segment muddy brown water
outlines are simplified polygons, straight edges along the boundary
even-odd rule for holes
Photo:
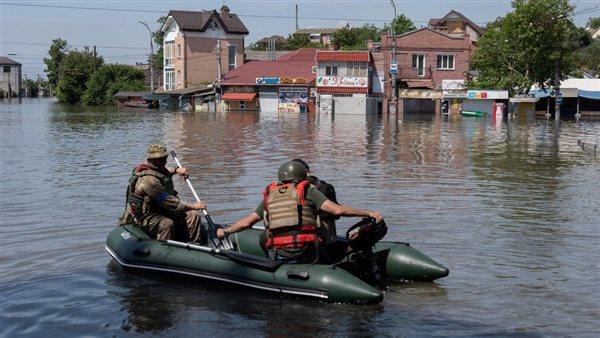
[[[600,332],[600,161],[578,147],[577,140],[600,144],[600,121],[565,121],[558,127],[542,118],[495,122],[490,119],[425,115],[408,116],[404,124],[386,116],[328,116],[243,113],[209,114],[68,107],[43,99],[0,105],[1,143],[1,337],[162,336],[511,336],[597,336]],[[176,149],[191,173],[193,182],[217,222],[229,223],[251,211],[260,200],[260,190],[274,178],[279,163],[294,157],[304,158],[319,176],[335,184],[342,203],[382,211],[390,228],[387,239],[408,242],[452,270],[449,276],[434,283],[392,284],[381,304],[370,306],[331,304],[272,294],[218,282],[151,272],[124,271],[113,262],[104,249],[104,241],[123,208],[124,189],[132,167],[143,159],[148,142],[162,139]],[[177,182],[179,192],[188,200],[192,197],[182,181]],[[353,222],[345,219],[340,226],[342,232]]]

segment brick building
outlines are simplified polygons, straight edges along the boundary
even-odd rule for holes
[[[244,60],[244,39],[249,32],[237,15],[231,13],[228,7],[223,5],[218,13],[216,10],[199,12],[171,10],[168,14],[167,18],[161,29],[164,36],[163,51],[164,55],[163,78],[163,87],[165,91],[201,86],[214,82],[223,74],[243,64]],[[218,65],[220,61],[220,73]]]
[[[439,25],[437,30],[429,28],[422,28],[400,35],[396,37],[397,80],[396,84],[398,101],[398,111],[417,112],[440,112],[443,95],[443,83],[451,83],[453,92],[461,92],[454,99],[462,97],[462,86],[470,71],[470,59],[475,48],[475,42],[468,33],[457,34],[444,32]],[[393,37],[382,33],[381,44],[381,51],[385,67],[385,97],[389,100],[392,96],[393,87],[389,70],[392,58],[393,42]],[[388,106],[387,102],[384,107]]]
[[[441,18],[433,18],[429,20],[428,27],[433,30],[442,32],[451,36],[468,36],[472,41],[476,42],[483,33],[483,29],[478,25],[459,12],[452,10],[443,17]]]

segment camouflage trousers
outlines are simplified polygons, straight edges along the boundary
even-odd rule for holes
[[[157,214],[151,214],[144,217],[141,221],[140,227],[149,235],[154,238],[164,241],[169,240],[176,240],[184,242],[202,243],[202,239],[207,236],[202,236],[203,231],[200,221],[200,216],[197,211],[192,210],[180,215],[168,216]]]

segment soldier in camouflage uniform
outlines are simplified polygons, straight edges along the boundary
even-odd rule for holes
[[[168,153],[166,147],[161,144],[151,144],[148,149],[147,160],[135,168],[129,181],[127,197],[127,205],[136,225],[143,229],[148,235],[159,240],[175,239],[188,242],[201,243],[201,228],[199,223],[200,219],[199,214],[195,211],[206,208],[202,201],[189,204],[184,202],[179,199],[173,185],[172,176],[178,174],[185,179],[188,174],[186,168],[180,167],[166,168]]]

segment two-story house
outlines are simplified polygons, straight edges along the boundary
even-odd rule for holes
[[[373,82],[379,84],[379,80],[374,76],[371,54],[367,51],[317,51],[316,58],[316,88],[318,109],[322,113],[354,114],[377,113],[379,109],[378,100],[371,96]]]
[[[428,28],[422,28],[400,35],[396,37],[396,58],[397,62],[396,89],[395,97],[399,99],[397,110],[401,112],[434,112],[438,113],[441,111],[443,95],[446,90],[445,86],[449,86],[453,92],[463,92],[464,82],[468,76],[470,68],[470,58],[475,48],[475,43],[469,34],[449,34],[445,32],[438,26],[439,30]],[[385,96],[388,100],[394,97],[394,85],[391,80],[390,67],[393,50],[393,37],[383,33],[381,40],[381,51],[384,55],[385,72]],[[451,99],[460,98],[461,94]],[[456,103],[448,101],[448,105]],[[388,102],[383,106],[388,107]]]
[[[303,29],[299,29],[293,34],[298,35],[307,35],[312,43],[319,43],[326,47],[332,46],[333,40],[333,34],[340,29],[338,28],[305,28]]]
[[[7,57],[0,56],[0,88],[4,93],[5,97],[15,97],[19,96],[21,92],[22,82],[22,75],[21,64]]]
[[[164,59],[163,74],[164,91],[200,86],[220,80],[223,74],[230,70],[244,63],[244,40],[249,32],[237,15],[231,13],[228,7],[224,5],[220,8],[220,13],[215,10],[198,12],[170,10],[161,30],[164,35],[163,55]]]

